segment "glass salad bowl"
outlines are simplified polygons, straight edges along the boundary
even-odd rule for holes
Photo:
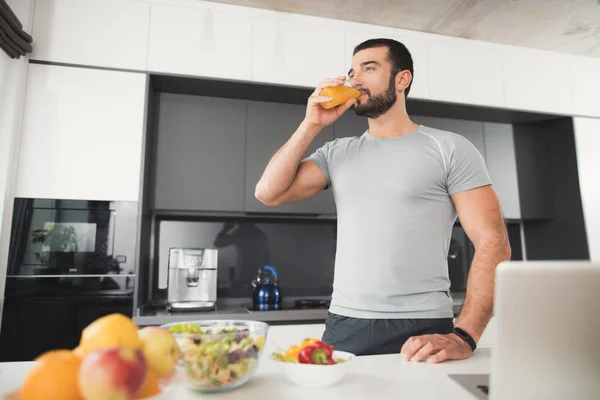
[[[162,325],[162,327],[170,330],[179,345],[182,355],[179,366],[183,367],[186,384],[194,390],[204,393],[218,393],[238,388],[250,380],[256,371],[260,361],[268,331],[269,325],[263,322],[255,321],[223,320],[202,320],[198,321],[186,321]]]

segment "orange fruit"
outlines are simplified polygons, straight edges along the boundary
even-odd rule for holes
[[[110,314],[96,320],[86,327],[82,332],[80,343],[77,349],[77,353],[84,357],[94,350],[106,349],[116,347],[123,347],[137,349],[142,349],[142,343],[138,336],[138,326],[128,317],[121,314]]]
[[[74,353],[82,359],[84,358],[84,356],[80,347],[79,346],[74,349],[73,350]]]
[[[72,351],[68,350],[53,350],[43,354],[36,359],[36,363],[27,375],[20,390],[20,400],[35,400],[39,399],[50,400],[84,400],[78,388],[78,377],[79,369],[82,359]]]
[[[135,399],[142,399],[159,394],[161,391],[159,384],[159,380],[156,374],[150,369],[148,369],[144,380],[141,386],[136,395]]]

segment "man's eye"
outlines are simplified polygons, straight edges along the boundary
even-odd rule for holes
[[[364,69],[367,71],[372,71],[376,68],[372,67],[369,66]]]

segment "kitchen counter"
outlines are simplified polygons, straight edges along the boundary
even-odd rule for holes
[[[327,315],[327,309],[290,309],[271,311],[250,311],[241,306],[230,306],[220,306],[215,310],[211,311],[193,312],[169,312],[165,309],[139,309],[139,316],[134,316],[133,320],[138,326],[157,325],[189,320],[225,320],[229,319],[244,320],[256,320],[274,324],[275,323],[295,323],[324,322]]]
[[[279,326],[271,326],[268,333],[262,360],[255,376],[245,385],[233,391],[219,395],[219,399],[234,400],[251,398],[274,399],[304,399],[309,398],[313,400],[348,399],[362,399],[375,398],[379,399],[468,400],[478,399],[450,378],[449,374],[489,374],[491,347],[494,341],[495,323],[493,318],[478,343],[478,349],[472,357],[466,360],[446,362],[438,364],[412,363],[403,361],[399,354],[380,356],[358,357],[353,361],[351,370],[344,380],[332,387],[320,389],[301,388],[289,383],[279,370],[277,364],[268,358],[268,354],[280,348],[284,348],[307,337],[320,338],[325,328],[323,324],[315,324]],[[18,388],[32,365],[32,362],[15,362],[11,363],[0,363],[0,397]],[[184,400],[210,397],[199,395],[180,385],[173,385],[155,400],[179,399]]]
[[[327,388],[306,388],[294,386],[281,373],[276,363],[263,354],[263,359],[255,376],[245,385],[230,392],[219,394],[219,400],[239,400],[251,398],[292,400],[297,399],[327,400],[334,399],[363,399],[375,398],[379,400],[415,399],[426,400],[474,400],[478,398],[449,378],[448,374],[488,374],[490,363],[490,349],[478,349],[470,359],[436,364],[404,362],[399,354],[379,356],[356,357],[347,376],[337,385]],[[32,366],[32,362],[17,362],[13,363],[0,363],[0,392],[2,396],[18,387]],[[155,399],[168,399],[189,400],[210,397],[193,392],[181,384],[174,384]]]
[[[133,316],[134,322],[140,326],[157,325],[189,320],[206,320],[213,319],[224,320],[228,319],[251,320],[257,320],[273,324],[290,324],[323,323],[326,318],[328,310],[326,308],[312,309],[296,309],[289,307],[282,310],[270,311],[252,311],[247,309],[248,302],[244,303],[230,302],[219,302],[216,309],[212,311],[194,312],[168,312],[165,307],[159,308],[139,308],[137,314]],[[452,293],[454,316],[458,315],[464,302],[464,293]]]

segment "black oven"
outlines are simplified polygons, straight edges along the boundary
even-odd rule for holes
[[[33,199],[17,198],[15,202],[9,254],[9,261],[7,275],[15,277],[23,276],[104,275],[110,274],[125,275],[134,273],[134,260],[137,206],[137,202],[121,202]]]
[[[131,316],[133,312],[133,298],[135,279],[135,254],[137,231],[137,202],[17,198],[14,203],[2,322],[0,334],[0,361],[16,361],[31,360],[41,353],[54,348],[74,348],[78,343],[82,328],[100,316],[116,312]]]

